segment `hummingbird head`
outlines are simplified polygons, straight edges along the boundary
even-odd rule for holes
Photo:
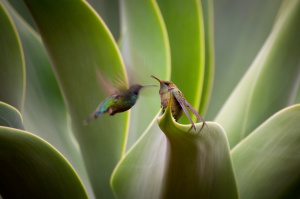
[[[153,87],[151,86],[156,87],[156,85],[146,85],[134,84],[136,85],[132,85],[130,88],[130,91],[137,95],[139,94],[140,89],[144,88],[145,87]]]
[[[151,76],[151,77],[159,81],[160,85],[160,93],[164,93],[174,89],[175,87],[176,89],[176,86],[173,82],[169,81],[165,81],[161,80],[158,78],[152,75]]]

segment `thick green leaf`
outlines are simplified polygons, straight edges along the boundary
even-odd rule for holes
[[[167,29],[170,42],[172,72],[171,79],[185,95],[185,97],[196,110],[198,111],[203,87],[204,75],[204,58],[205,54],[204,33],[204,24],[201,3],[198,1],[176,1],[158,0],[158,3],[163,15],[164,20],[166,24]],[[180,121],[182,123],[189,123],[188,118],[184,115]],[[194,115],[193,118],[197,118]]]
[[[238,198],[238,193],[231,161],[230,156],[229,148],[225,133],[221,127],[215,123],[208,123],[208,127],[205,126],[201,131],[202,123],[196,123],[197,131],[190,131],[191,125],[183,125],[176,123],[171,115],[170,109],[167,109],[164,115],[158,118],[158,124],[165,134],[160,130],[156,123],[152,123],[147,131],[122,160],[117,167],[112,178],[112,186],[117,198],[129,198],[133,199],[138,198],[170,198]]]
[[[122,25],[122,30],[121,49],[127,68],[130,79],[130,83],[149,84],[159,85],[157,81],[151,78],[150,75],[154,75],[159,77],[162,79],[169,79],[170,75],[170,52],[166,29],[164,25],[162,17],[156,2],[151,0],[146,0],[142,1],[138,0],[126,0],[124,1],[120,1]],[[132,109],[130,116],[130,125],[127,149],[140,137],[159,110],[160,106],[160,98],[158,94],[158,88],[147,88],[142,91],[136,104]]]
[[[206,113],[211,97],[213,85],[215,69],[215,62],[214,41],[214,13],[213,9],[214,9],[212,0],[202,0],[201,3],[202,3],[204,22],[205,45],[205,66],[204,75],[203,90],[201,96],[200,106],[199,109],[199,113],[203,115]]]
[[[22,118],[20,112],[15,108],[5,103],[1,102],[0,103],[0,126],[4,126],[9,127],[20,129],[24,129],[23,124]]]
[[[4,198],[77,198],[79,199],[88,198],[81,182],[74,170],[64,157],[54,148],[42,139],[32,134],[25,131],[4,127],[0,127],[0,162],[1,166],[0,173],[1,177],[0,186],[0,195]]]
[[[121,77],[121,81],[126,81],[121,58],[115,42],[100,18],[96,15],[84,1],[71,1],[65,0],[61,1],[45,0],[47,1],[29,0],[25,0],[26,3],[36,22],[45,45],[52,60],[53,66],[61,88],[68,111],[71,117],[72,128],[79,144],[87,169],[96,197],[111,198],[113,197],[109,184],[109,178],[114,167],[121,156],[125,147],[124,143],[127,127],[127,119],[128,113],[123,113],[112,116],[104,115],[87,126],[83,126],[83,121],[91,112],[95,110],[99,103],[107,97],[104,88],[98,85],[96,72],[100,71],[110,84],[117,86],[117,82]]]
[[[223,105],[253,61],[267,38],[272,28],[277,12],[282,0],[250,0],[237,0],[214,0],[214,21],[215,55],[215,74],[213,90],[206,118],[209,120],[213,120]]]
[[[280,12],[279,19],[276,23],[268,39],[255,60],[224,106],[215,120],[223,126],[228,136],[231,148],[251,132],[260,124],[277,111],[285,107],[294,102],[295,94],[298,84],[298,78],[300,74],[299,66],[300,48],[300,19],[300,1],[289,1],[288,6],[285,6],[285,10]]]
[[[195,124],[197,131],[191,131],[191,126],[187,125],[183,126],[176,123],[172,116],[169,104],[165,114],[158,119],[158,123],[161,129],[165,134],[167,138],[167,153],[165,169],[165,175],[162,194],[163,194],[163,198],[195,198],[238,198],[238,192],[231,161],[229,145],[224,130],[216,123],[208,123],[208,126],[203,126],[203,123],[199,123]]]
[[[78,144],[75,139],[68,124],[65,105],[56,80],[50,64],[49,58],[39,36],[14,10],[5,0],[3,2],[13,20],[19,33],[21,41],[23,46],[26,64],[26,73],[27,79],[25,101],[23,115],[25,129],[41,137],[51,144],[65,156],[72,165],[82,180],[90,196],[92,196],[91,186],[83,162],[79,149]]]
[[[0,75],[0,86],[1,84],[0,93],[0,100],[9,104],[15,107],[19,110],[21,110],[23,105],[25,88],[24,64],[22,48],[16,31],[14,26],[11,20],[1,2],[0,3],[0,53],[1,57],[0,62],[0,66],[1,70]]]
[[[260,126],[250,135],[234,148],[231,152],[235,169],[237,181],[241,197],[246,199],[249,198],[299,198],[300,193],[299,189],[300,179],[300,158],[299,154],[300,146],[300,105],[298,104],[287,108],[278,112]]]

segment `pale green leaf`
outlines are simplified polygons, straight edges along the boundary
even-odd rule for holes
[[[214,31],[214,13],[213,9],[214,9],[213,5],[214,5],[212,0],[203,0],[201,1],[202,5],[203,15],[204,20],[205,48],[205,66],[204,75],[203,90],[201,95],[201,99],[200,103],[199,112],[203,116],[205,115],[208,108],[209,103],[210,103],[213,85],[215,72],[215,62]]]
[[[223,126],[228,136],[231,148],[252,131],[260,124],[277,111],[289,105],[294,102],[296,93],[298,86],[298,80],[300,73],[299,63],[300,51],[300,19],[300,1],[289,1],[288,6],[285,6],[285,10],[280,12],[280,20],[277,20],[269,37],[249,69],[245,75],[223,107],[215,120]]]
[[[210,120],[214,119],[221,108],[251,64],[270,33],[278,10],[282,1],[283,0],[250,0],[237,0],[214,0],[214,24],[215,56],[215,74],[213,90],[206,118]]]
[[[122,113],[114,116],[104,115],[92,122],[88,126],[84,126],[83,122],[96,108],[101,101],[105,99],[108,95],[103,87],[99,86],[96,74],[98,70],[106,78],[107,82],[116,87],[118,80],[126,82],[126,78],[123,68],[123,64],[117,47],[111,35],[102,21],[84,1],[71,1],[65,0],[61,1],[45,0],[47,1],[29,0],[25,0],[27,5],[36,22],[53,64],[54,69],[61,88],[68,111],[71,117],[71,125],[80,147],[83,157],[95,194],[97,198],[112,198],[112,192],[109,185],[109,178],[114,167],[122,155],[126,138],[127,122],[128,113]]]
[[[299,153],[300,147],[300,105],[298,104],[279,111],[260,126],[252,133],[234,148],[231,152],[235,169],[237,181],[241,198],[299,198],[300,170],[299,172],[300,162],[300,157]]]
[[[169,43],[165,26],[160,12],[157,5],[156,1],[148,0],[141,1],[139,0],[126,0],[121,2],[120,0],[122,37],[120,42],[120,46],[128,72],[131,84],[151,84],[160,85],[157,81],[150,77],[150,75],[154,75],[162,79],[169,79],[170,75],[170,54]],[[160,98],[158,94],[158,88],[146,88],[140,92],[139,99],[136,104],[131,110],[128,143],[127,149],[140,137],[159,110],[160,106]]]
[[[204,25],[202,7],[200,1],[177,1],[157,0],[166,25],[170,42],[171,54],[171,60],[172,72],[171,79],[183,93],[185,97],[194,108],[198,111],[203,87],[204,75],[204,58],[205,54],[204,31]],[[189,123],[187,116],[182,116],[179,121],[182,123]],[[191,116],[195,119],[197,117]]]

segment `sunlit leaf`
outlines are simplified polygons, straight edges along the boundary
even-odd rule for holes
[[[204,58],[205,54],[204,33],[204,25],[202,7],[200,1],[176,1],[158,0],[159,7],[162,13],[167,28],[168,36],[170,41],[172,74],[171,79],[184,94],[186,99],[190,102],[195,109],[198,111],[203,87],[204,75]],[[188,118],[184,116],[178,120],[182,123],[189,123]]]
[[[112,198],[112,193],[109,184],[109,179],[113,169],[123,152],[126,139],[127,121],[127,117],[128,113],[123,113],[112,116],[104,115],[88,125],[84,126],[83,121],[95,110],[99,103],[107,97],[103,87],[99,86],[96,74],[98,70],[107,80],[112,86],[117,86],[118,80],[126,82],[126,78],[123,68],[123,64],[117,47],[111,35],[102,21],[90,7],[83,1],[55,1],[49,0],[45,1],[31,0],[25,0],[27,5],[36,22],[42,37],[52,61],[54,70],[63,94],[66,106],[71,118],[71,125],[80,147],[83,157],[96,197],[102,198]]]
[[[213,9],[214,9],[213,5],[214,5],[212,0],[203,0],[201,1],[202,5],[203,15],[204,19],[205,49],[205,66],[204,75],[203,90],[201,96],[200,106],[199,109],[199,113],[203,115],[206,114],[211,97],[213,85],[215,72],[215,55],[214,48],[215,50],[214,43],[214,14]]]
[[[154,84],[158,85],[158,82],[152,79],[149,75],[155,75],[163,79],[169,79],[170,75],[170,55],[169,42],[166,29],[160,12],[157,5],[156,1],[148,0],[141,1],[139,0],[126,0],[124,1],[120,1],[121,15],[121,25],[122,33],[120,42],[120,46],[128,72],[130,80],[130,83],[149,84]],[[159,110],[160,106],[160,99],[158,93],[158,88],[146,88],[140,92],[139,99],[136,104],[132,109],[130,116],[130,123],[127,149],[140,137]]]

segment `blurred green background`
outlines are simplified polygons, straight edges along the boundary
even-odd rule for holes
[[[237,1],[229,0],[170,1],[166,0],[92,0],[88,1],[48,0],[0,0],[0,84],[0,162],[1,168],[0,195],[4,198],[155,198],[299,198],[300,158],[299,154],[300,128],[299,84],[300,80],[300,0]],[[202,124],[196,123],[197,130],[190,131],[189,121],[185,115],[176,123],[168,110],[161,116],[158,88],[149,88],[142,91],[136,104],[131,110],[114,116],[104,115],[86,126],[82,122],[109,94],[98,79],[97,72],[101,73],[108,83],[117,89],[121,82],[128,84],[158,84],[150,75],[154,75],[164,80],[172,80],[183,93],[186,99],[207,121],[208,126],[199,132]]]

